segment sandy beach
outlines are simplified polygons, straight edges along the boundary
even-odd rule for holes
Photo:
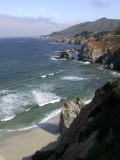
[[[0,138],[0,160],[30,160],[32,155],[38,150],[48,150],[54,148],[58,143],[57,138],[58,140],[59,135],[57,134],[58,130],[58,128],[59,116],[54,116],[56,117],[53,117],[44,124],[42,128],[43,129],[39,128],[39,124],[36,128],[23,131],[17,131],[8,133],[4,133]]]

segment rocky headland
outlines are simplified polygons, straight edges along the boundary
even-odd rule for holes
[[[85,31],[79,34],[77,34],[73,37],[69,39],[67,38],[61,41],[61,43],[67,43],[81,45],[82,47],[81,46],[78,50],[77,48],[78,56],[78,61],[82,61],[86,62],[87,61],[91,63],[98,63],[103,65],[103,69],[118,70],[120,70],[120,37],[119,30],[118,30],[114,32],[102,32],[98,33],[90,32]]]
[[[104,86],[98,89],[97,90],[93,99],[91,103],[82,108],[79,114],[78,115],[73,121],[69,128],[61,139],[61,140],[56,149],[50,151],[42,152],[36,152],[36,154],[31,158],[34,160],[39,160],[37,159],[46,160],[100,160],[118,160],[120,157],[120,125],[119,127],[120,121],[120,76],[119,76],[105,84]]]
[[[89,61],[91,63],[98,63],[103,64],[103,68],[106,69],[116,70],[120,70],[120,36],[114,35],[105,35],[103,36],[98,38],[94,38],[88,39],[86,43],[84,43],[78,55],[78,60],[81,61]]]

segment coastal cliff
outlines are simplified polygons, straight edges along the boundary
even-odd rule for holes
[[[118,36],[107,36],[109,37],[104,37],[97,39],[92,38],[87,41],[82,47],[78,55],[78,60],[83,61],[89,61],[91,63],[102,63],[104,65],[108,65],[106,66],[110,69],[120,70],[120,41],[120,37]]]
[[[98,63],[103,64],[103,68],[106,69],[116,70],[120,70],[120,30],[119,28],[112,32],[107,31],[103,32],[99,32],[99,33],[85,31],[81,33],[75,35],[74,37],[70,38],[66,38],[58,43],[66,43],[80,45],[79,49],[77,51],[79,52],[78,57],[78,61],[82,61],[86,62],[87,61],[91,63]]]
[[[47,153],[46,160],[80,160],[102,160],[100,159],[109,160],[118,160],[120,156],[120,125],[119,127],[120,121],[120,116],[119,118],[120,112],[120,76],[119,76],[105,84],[102,88],[97,89],[97,90],[93,99],[91,103],[82,108],[80,114],[75,118],[70,127],[62,138],[59,144],[55,150],[49,151],[45,153]],[[33,156],[33,160],[41,159],[41,160],[45,159],[42,152],[38,152]]]

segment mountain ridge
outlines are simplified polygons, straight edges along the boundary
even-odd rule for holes
[[[118,19],[112,19],[102,18],[97,20],[96,20],[92,22],[88,22],[77,24],[68,28],[58,32],[54,32],[49,35],[51,37],[61,38],[74,36],[76,34],[80,33],[84,31],[95,32],[109,31],[113,31],[117,28],[120,27],[120,20]]]

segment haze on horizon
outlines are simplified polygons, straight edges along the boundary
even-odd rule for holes
[[[59,31],[61,30],[69,27],[76,24],[89,21],[93,21],[100,18],[104,17],[112,19],[120,19],[120,10],[119,12],[120,1],[118,0],[88,0],[84,1],[76,0],[63,0],[59,1],[53,0],[22,0],[18,1],[14,0],[6,0],[2,1],[2,0],[0,2],[0,37],[21,37],[36,36],[48,34],[55,31]]]

